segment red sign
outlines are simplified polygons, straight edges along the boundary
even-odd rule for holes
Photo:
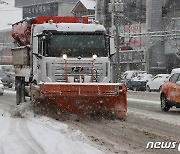
[[[125,25],[124,29],[125,33],[140,33],[141,29],[141,25],[140,24],[137,24],[133,25]]]

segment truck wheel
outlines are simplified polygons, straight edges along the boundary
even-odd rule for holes
[[[16,77],[15,81],[16,79],[15,83],[16,81],[16,88],[15,86],[16,94],[16,104],[18,105],[23,102],[25,101],[24,89],[25,85],[24,82],[24,78],[18,77]]]
[[[19,83],[18,82],[16,89],[16,104],[19,105],[22,101],[21,88],[20,86],[22,85]]]
[[[161,98],[161,107],[162,111],[166,112],[169,111],[170,107],[168,104],[168,102],[165,95],[162,95]]]

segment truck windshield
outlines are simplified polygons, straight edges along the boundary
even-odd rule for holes
[[[63,55],[63,54],[67,54],[68,57],[79,57],[77,56],[86,57],[90,57],[94,54],[96,54],[98,56],[107,56],[106,43],[105,39],[105,35],[101,33],[90,33],[86,34],[82,33],[55,33],[57,34],[52,34],[50,39],[47,40],[45,44],[47,45],[46,48],[46,56],[51,57],[59,57]]]

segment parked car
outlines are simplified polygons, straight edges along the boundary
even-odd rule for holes
[[[145,91],[146,89],[146,85],[148,81],[152,79],[152,74],[149,74],[145,73],[143,74],[139,74],[131,80],[132,81],[128,83],[130,84],[129,87],[131,88],[128,88],[134,91],[140,91],[138,90]]]
[[[180,72],[180,68],[174,68],[171,73],[173,73]]]
[[[127,86],[128,89],[132,89],[132,87],[131,80],[135,77],[136,77],[140,74],[144,74],[147,72],[143,71],[135,70],[131,70],[129,71],[125,71],[123,75],[123,82],[125,82]]]
[[[165,82],[166,81],[167,81],[170,74],[160,74],[156,75],[153,79],[152,77],[152,80],[148,81],[146,85],[146,91],[150,92],[153,91],[160,91],[162,86]]]
[[[13,79],[13,78],[10,73],[5,73],[1,68],[0,71],[0,80],[2,81],[3,85],[9,87],[7,88],[12,88],[14,80]]]
[[[130,80],[135,77],[139,74],[143,74],[147,72],[146,71],[134,70],[128,70],[130,71],[125,71],[123,75],[123,78],[129,80]]]
[[[1,80],[0,81],[0,95],[3,95],[4,93],[4,86]]]
[[[173,70],[167,82],[165,82],[162,86],[160,94],[161,106],[162,111],[166,111],[165,112],[169,111],[170,108],[174,106],[177,108],[180,108],[180,69],[175,69],[177,70]]]

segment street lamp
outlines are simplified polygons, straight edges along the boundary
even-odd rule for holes
[[[119,13],[123,12],[124,8],[124,6],[122,2],[115,2],[115,0],[112,0],[112,2],[108,4],[108,9],[112,16],[111,21],[112,26],[111,27],[111,33],[114,34],[114,27],[117,27],[115,28],[116,48],[116,82],[119,83],[120,81],[120,66],[119,51],[119,37],[118,26],[117,21],[115,25],[114,21],[116,20],[114,20],[117,15],[117,13]]]

